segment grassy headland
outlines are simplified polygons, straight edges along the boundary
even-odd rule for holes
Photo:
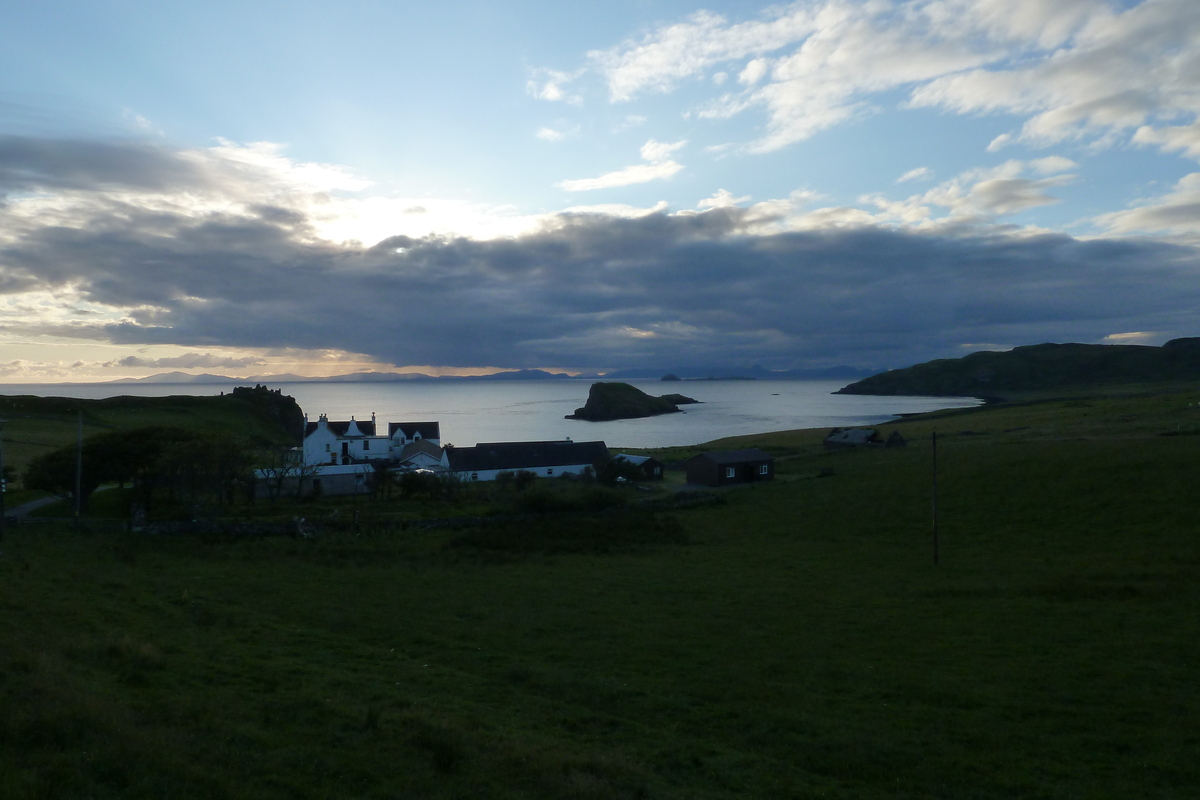
[[[415,521],[488,498],[414,498],[369,504],[323,500],[303,513],[342,520],[314,538],[97,535],[50,527],[11,528],[0,550],[0,797],[498,797],[1185,798],[1200,785],[1200,611],[1200,495],[1194,487],[1200,427],[1200,386],[1184,394],[1093,397],[925,415],[898,423],[909,447],[824,453],[819,430],[772,434],[654,453],[668,463],[713,446],[762,447],[777,455],[777,481],[722,493],[707,504],[651,512],[630,506],[509,519],[510,540],[489,526],[421,527]],[[930,540],[930,431],[939,431],[941,566],[932,566]]]
[[[161,426],[208,433],[216,432],[242,439],[256,446],[277,445],[298,445],[303,435],[303,412],[291,397],[264,388],[240,388],[226,395],[150,397],[121,396],[95,400],[23,395],[0,396],[0,418],[5,419],[3,434],[5,464],[21,471],[36,457],[73,444],[77,440],[79,415],[82,411],[84,438],[115,430]]]
[[[955,359],[940,359],[871,376],[844,387],[839,393],[881,395],[976,396],[992,398],[1012,398],[1033,393],[1041,395],[1071,391],[1101,392],[1104,388],[1154,383],[1161,387],[1200,380],[1200,337],[1171,340],[1161,347],[1128,345],[1044,344],[1020,347],[1001,352],[983,351]]]

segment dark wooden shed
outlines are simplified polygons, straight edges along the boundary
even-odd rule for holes
[[[688,483],[710,486],[723,486],[769,480],[774,479],[774,458],[766,452],[756,448],[741,450],[703,452],[686,461],[685,466]]]
[[[622,459],[639,468],[646,480],[661,480],[663,477],[663,466],[662,462],[651,457],[626,454],[622,453],[613,457],[616,459]]]

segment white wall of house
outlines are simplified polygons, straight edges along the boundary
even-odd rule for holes
[[[390,457],[390,444],[387,436],[364,436],[353,419],[344,436],[339,435],[329,427],[327,416],[321,415],[318,420],[316,430],[305,438],[303,448],[305,465],[318,465],[341,464],[343,454],[356,459],[377,459]]]
[[[516,472],[522,469],[533,473],[539,477],[554,478],[565,474],[582,475],[585,470],[593,468],[591,464],[579,464],[548,467],[541,467],[515,468],[504,470],[492,470],[466,471],[454,473],[460,480],[471,482],[493,481],[500,472]]]

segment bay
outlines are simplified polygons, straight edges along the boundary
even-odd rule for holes
[[[844,381],[749,380],[745,381],[625,381],[650,394],[682,393],[702,402],[682,407],[685,412],[641,419],[598,422],[563,419],[585,403],[593,379],[519,381],[417,381],[405,383],[287,383],[271,385],[294,397],[311,420],[323,413],[333,420],[368,419],[374,413],[384,433],[388,422],[439,421],[443,442],[466,447],[481,442],[548,440],[571,438],[576,441],[604,440],[612,448],[647,448],[694,445],[725,437],[796,429],[875,425],[898,419],[896,415],[978,405],[976,398],[870,396],[833,394]],[[98,398],[117,396],[215,395],[243,384],[91,384],[0,384],[0,394]]]

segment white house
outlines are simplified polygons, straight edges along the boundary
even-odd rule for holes
[[[440,448],[440,426],[438,422],[413,422],[389,423],[388,428],[389,445],[392,457],[395,461],[403,458],[403,452],[407,446],[422,441]]]
[[[391,443],[388,437],[376,435],[376,424],[374,413],[370,422],[352,419],[348,421],[329,421],[326,415],[321,414],[317,422],[307,422],[303,447],[305,465],[328,464],[346,465],[366,461],[390,458]]]
[[[418,439],[404,446],[402,450],[394,457],[393,463],[395,467],[402,470],[423,469],[438,471],[444,470],[448,467],[443,448],[428,439]]]

